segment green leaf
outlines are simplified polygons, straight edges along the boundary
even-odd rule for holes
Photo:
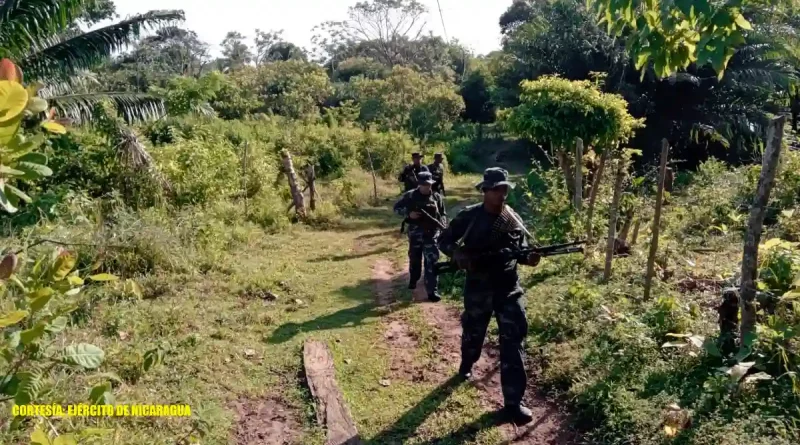
[[[118,277],[115,276],[111,274],[105,273],[100,273],[102,274],[93,275],[88,277],[90,280],[99,282],[114,281],[118,280]]]
[[[0,145],[5,145],[12,141],[15,136],[16,135],[22,119],[22,114],[15,119],[3,122],[0,122]]]
[[[53,445],[77,445],[77,443],[75,437],[71,434],[66,434],[56,437],[52,444]]]
[[[43,381],[41,372],[37,370],[35,371],[31,371],[19,372],[17,375],[19,382],[18,389],[14,399],[16,405],[25,405],[34,401],[41,390],[43,386]]]
[[[37,296],[30,302],[30,306],[32,313],[36,313],[45,307],[55,294],[55,292],[50,288],[44,288],[37,291]],[[50,292],[44,292],[48,290]]]
[[[33,328],[26,330],[20,332],[20,340],[23,345],[27,345],[33,342],[45,334],[46,324],[41,322],[36,324]]]
[[[84,343],[80,343],[81,344],[67,346],[63,351],[61,361],[66,364],[80,366],[86,369],[94,369],[98,367],[104,359],[104,352],[96,346]]]
[[[52,175],[52,170],[48,167],[44,165],[35,163],[27,162],[19,162],[16,166],[17,168],[25,173],[22,177],[28,180],[33,180],[37,179],[41,177],[48,177]]]
[[[736,16],[735,20],[735,24],[741,28],[741,29],[748,30],[752,30],[752,27],[749,21],[741,14],[740,14]]]
[[[18,160],[20,162],[27,162],[31,163],[36,164],[46,165],[48,159],[44,154],[36,153],[28,153],[19,157]]]
[[[51,445],[51,443],[46,433],[45,433],[37,426],[31,434],[31,445]]]
[[[3,328],[17,324],[19,322],[29,315],[27,311],[14,311],[0,316],[0,328]]]
[[[71,275],[67,277],[68,283],[73,286],[81,286],[85,284],[84,280],[78,276],[76,275]]]
[[[32,202],[32,198],[17,188],[8,184],[5,185],[6,191],[7,191],[21,199],[27,203],[31,203]]]
[[[111,384],[107,382],[104,382],[93,387],[90,392],[89,399],[93,405],[114,405],[114,399],[112,391]]]
[[[9,200],[5,192],[5,184],[0,180],[0,195],[0,205],[6,212],[11,213],[16,213],[17,209]]]
[[[717,345],[712,339],[706,338],[702,345],[704,350],[711,356],[721,358],[722,354]]]
[[[9,176],[20,176],[24,175],[24,172],[12,168],[4,165],[0,165],[0,174],[6,175]]]
[[[53,272],[52,277],[54,281],[60,281],[67,277],[67,276],[73,269],[77,261],[76,257],[68,253],[60,254],[56,260],[53,266]]]
[[[146,372],[163,362],[164,356],[164,351],[160,348],[156,348],[146,352],[144,357],[143,366],[143,370]]]
[[[57,317],[47,325],[46,330],[47,332],[52,334],[57,333],[63,331],[67,327],[68,321],[67,317],[61,316]]]

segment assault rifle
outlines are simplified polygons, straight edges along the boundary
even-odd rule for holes
[[[422,214],[424,219],[426,219],[435,224],[442,230],[446,230],[446,226],[439,220],[435,218],[423,209],[419,208],[416,208],[411,211],[416,211]],[[410,223],[414,220],[407,218],[402,221],[400,233],[404,233],[406,224]]]
[[[535,253],[542,257],[546,257],[574,253],[583,253],[585,241],[578,241],[574,242],[554,245],[511,250],[513,249],[504,249],[497,251],[476,254],[474,255],[467,255],[470,260],[487,259],[492,259],[498,262],[505,262],[511,260],[521,261],[527,258],[530,254]],[[434,266],[434,270],[437,275],[452,273],[462,269],[452,258],[450,261],[440,262]]]

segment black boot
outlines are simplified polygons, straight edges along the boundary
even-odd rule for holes
[[[428,297],[429,301],[434,302],[434,303],[437,302],[441,301],[441,296],[436,292],[434,293],[429,295]]]
[[[417,285],[417,282],[415,281],[410,281],[408,287],[408,289],[412,290],[416,289]]]
[[[529,423],[533,420],[533,415],[530,409],[522,405],[506,405],[502,411],[505,418],[510,421],[517,425],[523,425]]]
[[[472,375],[472,364],[462,361],[459,367],[459,371],[458,372],[460,377],[466,380],[470,379]]]

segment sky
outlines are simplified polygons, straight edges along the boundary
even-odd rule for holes
[[[346,19],[347,7],[354,5],[359,0],[225,0],[221,1],[199,0],[113,0],[120,18],[157,9],[181,9],[185,12],[186,20],[184,27],[197,32],[200,39],[210,44],[213,55],[219,55],[218,46],[228,31],[238,30],[250,40],[250,46],[256,28],[266,31],[284,29],[284,39],[311,50],[312,27],[326,21]],[[485,54],[500,48],[499,16],[511,5],[513,0],[439,0],[448,37],[457,39],[478,54]],[[435,34],[445,36],[436,0],[418,0],[429,9],[426,28]]]

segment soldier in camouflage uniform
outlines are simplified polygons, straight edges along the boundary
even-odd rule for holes
[[[428,167],[421,164],[423,157],[420,153],[412,153],[412,163],[405,166],[398,178],[399,181],[403,183],[404,187],[404,193],[416,189],[418,185],[417,181],[419,173],[428,171]]]
[[[470,379],[472,367],[479,359],[490,319],[494,313],[499,328],[500,346],[501,380],[504,403],[503,413],[513,422],[523,424],[532,421],[532,412],[522,405],[527,379],[523,361],[523,342],[529,329],[522,300],[524,293],[520,285],[517,270],[517,262],[477,257],[476,253],[496,252],[502,249],[518,249],[527,247],[526,237],[528,233],[517,214],[505,203],[509,190],[515,185],[508,181],[508,173],[499,167],[485,170],[483,181],[476,186],[484,194],[483,203],[470,206],[459,213],[440,237],[439,244],[441,251],[457,262],[461,268],[467,271],[464,291],[465,309],[462,316],[462,356],[459,374],[466,379]],[[539,263],[539,256],[532,253],[522,264],[533,266]]]
[[[435,182],[433,186],[433,191],[442,195],[442,196],[446,196],[445,186],[443,181],[444,177],[443,154],[441,153],[436,153],[434,156],[434,163],[430,164],[427,168],[431,173]]]
[[[409,289],[415,289],[422,274],[424,256],[425,287],[430,301],[437,302],[441,299],[438,292],[438,278],[434,271],[434,266],[439,258],[439,251],[437,245],[437,241],[446,218],[446,210],[441,196],[431,190],[434,183],[431,173],[422,170],[417,176],[419,183],[417,188],[403,194],[401,199],[394,206],[394,212],[407,218],[409,246],[409,272],[410,276]]]

